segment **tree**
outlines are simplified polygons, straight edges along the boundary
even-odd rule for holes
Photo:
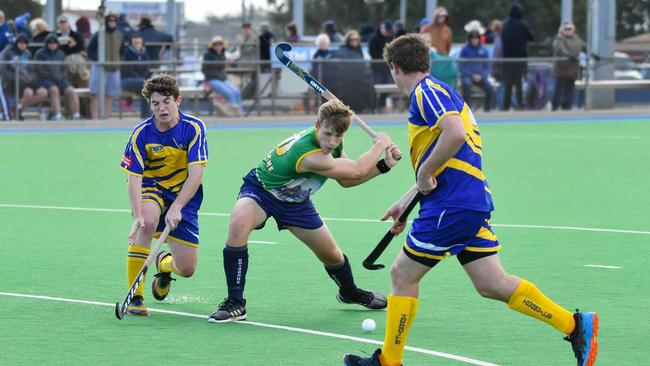
[[[42,17],[43,7],[38,1],[30,0],[23,0],[19,1],[13,0],[0,0],[0,8],[5,14],[6,20],[12,19],[27,12],[31,13],[31,18]]]

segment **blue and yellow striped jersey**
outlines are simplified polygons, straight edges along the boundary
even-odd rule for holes
[[[494,209],[489,187],[482,169],[482,143],[477,123],[471,110],[459,94],[452,88],[431,76],[426,76],[411,93],[410,101],[408,131],[412,166],[417,173],[421,163],[427,158],[435,146],[441,133],[439,126],[440,121],[445,117],[451,115],[460,115],[466,134],[465,142],[457,153],[444,165],[434,172],[437,182],[437,188],[422,200],[421,207],[421,215],[428,210],[434,213],[448,207],[454,207],[489,212]]]
[[[208,148],[205,125],[200,119],[180,112],[180,122],[170,130],[163,132],[158,131],[155,126],[153,116],[139,124],[135,127],[126,146],[120,167],[130,174],[143,177],[143,187],[149,187],[154,186],[164,189],[173,194],[177,194],[181,189],[188,175],[188,166],[194,164],[206,164],[208,160]]]

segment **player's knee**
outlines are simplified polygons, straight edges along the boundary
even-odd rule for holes
[[[232,214],[230,222],[228,232],[229,238],[229,242],[240,242],[242,238],[245,241],[248,235],[253,228],[251,222],[245,216],[237,214]]]
[[[487,281],[482,281],[478,283],[475,283],[475,289],[482,297],[490,299],[500,299],[500,293],[498,284],[494,281]]]
[[[144,228],[143,226],[142,230],[144,233],[149,235],[154,233],[156,229],[158,224],[157,220],[153,219],[145,218],[144,223]]]
[[[179,275],[186,278],[193,276],[196,266],[194,265],[188,265],[184,266],[177,266],[177,270]]]

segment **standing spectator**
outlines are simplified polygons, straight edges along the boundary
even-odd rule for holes
[[[131,37],[134,32],[134,30],[130,25],[127,19],[127,14],[125,13],[120,13],[118,19],[117,30],[122,34],[126,42],[130,41]]]
[[[406,34],[407,33],[405,29],[404,23],[400,20],[395,20],[393,23],[393,32],[394,38],[396,38]]]
[[[203,56],[203,61],[201,70],[204,75],[204,79],[210,86],[213,91],[222,95],[231,106],[234,115],[242,114],[242,101],[240,91],[233,83],[229,81],[225,69],[225,64],[226,60],[225,51],[227,44],[224,38],[220,36],[214,36],[208,46],[208,48]]]
[[[31,59],[31,54],[28,49],[29,40],[27,36],[21,33],[16,36],[13,46],[7,46],[0,54],[0,60],[7,63],[1,66],[2,70],[1,77],[3,83],[2,86],[6,97],[12,98],[22,93],[22,98],[17,102],[15,118],[22,120],[22,110],[43,100],[46,95],[35,95],[33,87],[33,76],[30,72],[28,63]],[[18,93],[16,90],[16,84],[18,84]]]
[[[339,32],[337,31],[335,23],[333,20],[328,20],[323,23],[323,32],[329,36],[331,44],[332,43],[339,43],[343,41],[343,38]]]
[[[298,35],[298,30],[296,25],[293,21],[287,25],[286,29],[287,37],[287,42],[301,42],[302,40],[299,34]]]
[[[486,31],[479,20],[471,20],[471,21],[467,23],[464,27],[465,32],[469,34],[469,33],[474,32],[478,32],[480,39],[480,44],[486,44],[486,39],[485,35]]]
[[[425,25],[421,25],[420,33],[429,33],[431,38],[431,45],[435,48],[437,53],[447,55],[450,53],[452,42],[452,31],[448,24],[448,12],[446,8],[442,7],[437,7],[433,14],[431,23]]]
[[[339,48],[352,52],[357,53],[360,58],[363,59],[363,52],[361,46],[361,41],[359,33],[355,30],[350,30],[345,34],[344,39],[344,44]],[[331,36],[330,39],[331,41]]]
[[[503,49],[503,58],[524,58],[528,57],[526,47],[528,42],[534,40],[534,36],[528,25],[522,19],[524,10],[522,4],[516,3],[511,6],[509,17],[504,23],[501,36]],[[527,67],[526,61],[516,61],[512,62],[504,62],[503,67],[503,78],[505,91],[504,96],[504,110],[509,110],[511,102],[513,84],[516,90],[516,94],[517,108],[523,108],[522,76],[525,74]]]
[[[573,23],[569,21],[564,21],[561,26],[558,33],[553,42],[553,56],[556,57],[568,58],[568,60],[555,61],[553,67],[553,73],[555,77],[555,88],[552,103],[552,108],[555,112],[561,104],[562,109],[567,110],[572,108],[575,85],[575,81],[578,77],[579,63],[578,59],[581,52],[586,50],[585,44],[579,36],[575,34],[575,27]]]
[[[4,50],[6,46],[11,45],[13,41],[14,35],[8,23],[5,19],[5,16],[4,12],[0,10],[0,51]]]
[[[80,16],[75,23],[76,29],[77,32],[82,35],[82,36],[84,40],[84,44],[87,45],[91,37],[92,37],[90,23],[87,17],[83,16]]]
[[[79,88],[88,86],[89,76],[89,70],[86,62],[85,43],[81,34],[72,30],[68,18],[64,15],[60,15],[57,20],[57,26],[58,28],[57,37],[61,46],[60,48],[66,56],[65,60],[68,68],[68,80],[73,87]]]
[[[50,114],[48,119],[58,121],[62,121],[60,95],[62,91],[64,95],[67,115],[74,119],[79,119],[79,102],[74,90],[69,84],[67,80],[67,68],[65,64],[65,54],[60,50],[57,38],[54,33],[50,33],[45,39],[45,45],[36,52],[34,61],[47,62],[47,64],[37,64],[35,67],[37,80],[39,87],[36,93],[42,96],[49,95],[50,105]]]
[[[490,67],[488,60],[489,58],[488,50],[481,44],[479,31],[471,31],[468,35],[468,40],[460,52],[460,59],[484,59],[486,62],[460,62],[460,69],[462,84],[463,99],[469,103],[471,99],[471,89],[474,84],[478,86],[485,92],[484,109],[487,113],[491,110],[493,89],[488,79]]]
[[[271,47],[274,39],[274,35],[270,30],[269,24],[265,23],[261,25],[261,33],[259,36],[259,42],[260,48],[259,52],[261,61],[265,62],[261,67],[262,72],[269,72],[271,68],[270,62],[271,58]]]
[[[35,56],[36,53],[41,47],[49,33],[50,32],[49,27],[45,20],[41,18],[34,18],[30,23],[30,27],[32,34],[32,43],[39,44],[34,46],[29,47],[30,53]]]
[[[30,40],[32,35],[28,23],[31,17],[31,15],[29,12],[25,12],[25,13],[21,15],[16,17],[14,23],[15,23],[16,33],[17,34],[24,33],[22,34],[26,35]]]
[[[371,69],[373,73],[374,84],[391,84],[393,83],[391,75],[386,63],[383,60],[383,50],[385,45],[393,39],[392,30],[392,24],[388,21],[383,21],[380,25],[375,33],[371,38],[368,46],[370,55],[373,61],[371,65]],[[383,94],[378,95],[376,109],[380,113],[386,113],[387,111],[386,104],[387,94]]]
[[[371,24],[367,22],[365,22],[361,24],[359,34],[360,32],[361,42],[365,43],[369,42],[370,38],[376,33],[376,27]]]
[[[138,25],[138,32],[143,37],[144,41],[147,45],[146,50],[150,61],[158,61],[163,58],[167,46],[171,44],[174,40],[172,35],[156,30],[152,24],[151,19],[147,17],[142,17]],[[157,63],[155,67],[160,67]]]
[[[252,26],[250,22],[243,22],[240,35],[237,36],[239,58],[237,57],[238,66],[242,68],[250,70],[250,80],[243,88],[241,95],[245,98],[252,98],[256,95],[257,79],[256,65],[259,59],[258,44],[258,39],[255,37]]]
[[[93,64],[91,68],[90,84],[91,106],[91,118],[95,120],[98,116],[99,103],[98,99],[100,84],[99,86],[100,67],[103,67],[105,74],[105,115],[100,117],[105,119],[110,117],[112,110],[112,99],[119,96],[121,92],[120,72],[118,63],[121,59],[123,44],[123,36],[117,29],[117,15],[111,11],[105,18],[105,62],[111,63],[104,66],[100,66]],[[88,47],[88,55],[92,61],[98,61],[98,33],[95,33],[92,38]]]
[[[491,41],[493,45],[492,52],[492,59],[499,59],[503,57],[503,50],[501,34],[502,32],[502,21],[495,19],[490,23],[491,35]],[[503,63],[496,61],[492,63],[491,74],[494,79],[499,82],[499,85],[496,92],[496,104],[499,110],[503,109],[504,92],[503,77]]]
[[[142,37],[139,33],[132,33],[129,47],[124,52],[123,60],[127,62],[139,62],[137,63],[123,64],[120,69],[121,73],[121,85],[123,90],[132,92],[139,96],[140,102],[140,118],[147,118],[150,114],[150,110],[148,102],[141,93],[144,83],[151,76],[148,55],[144,46],[144,41]]]

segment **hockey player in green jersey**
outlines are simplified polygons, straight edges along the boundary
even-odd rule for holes
[[[246,301],[243,296],[248,262],[247,244],[250,233],[255,229],[261,229],[269,217],[274,217],[279,230],[287,229],[311,249],[324,265],[327,272],[339,288],[336,299],[345,304],[359,304],[370,309],[385,309],[387,297],[377,292],[364,290],[356,286],[348,259],[340,250],[328,228],[323,222],[310,198],[330,177],[344,187],[356,186],[390,170],[396,164],[401,152],[386,133],[377,133],[372,147],[356,160],[348,159],[343,151],[342,139],[350,124],[353,112],[339,100],[333,100],[323,104],[319,109],[315,126],[293,135],[276,146],[259,164],[246,175],[230,219],[227,242],[223,252],[223,262],[228,291],[228,296],[208,319],[218,323],[246,319]]]

